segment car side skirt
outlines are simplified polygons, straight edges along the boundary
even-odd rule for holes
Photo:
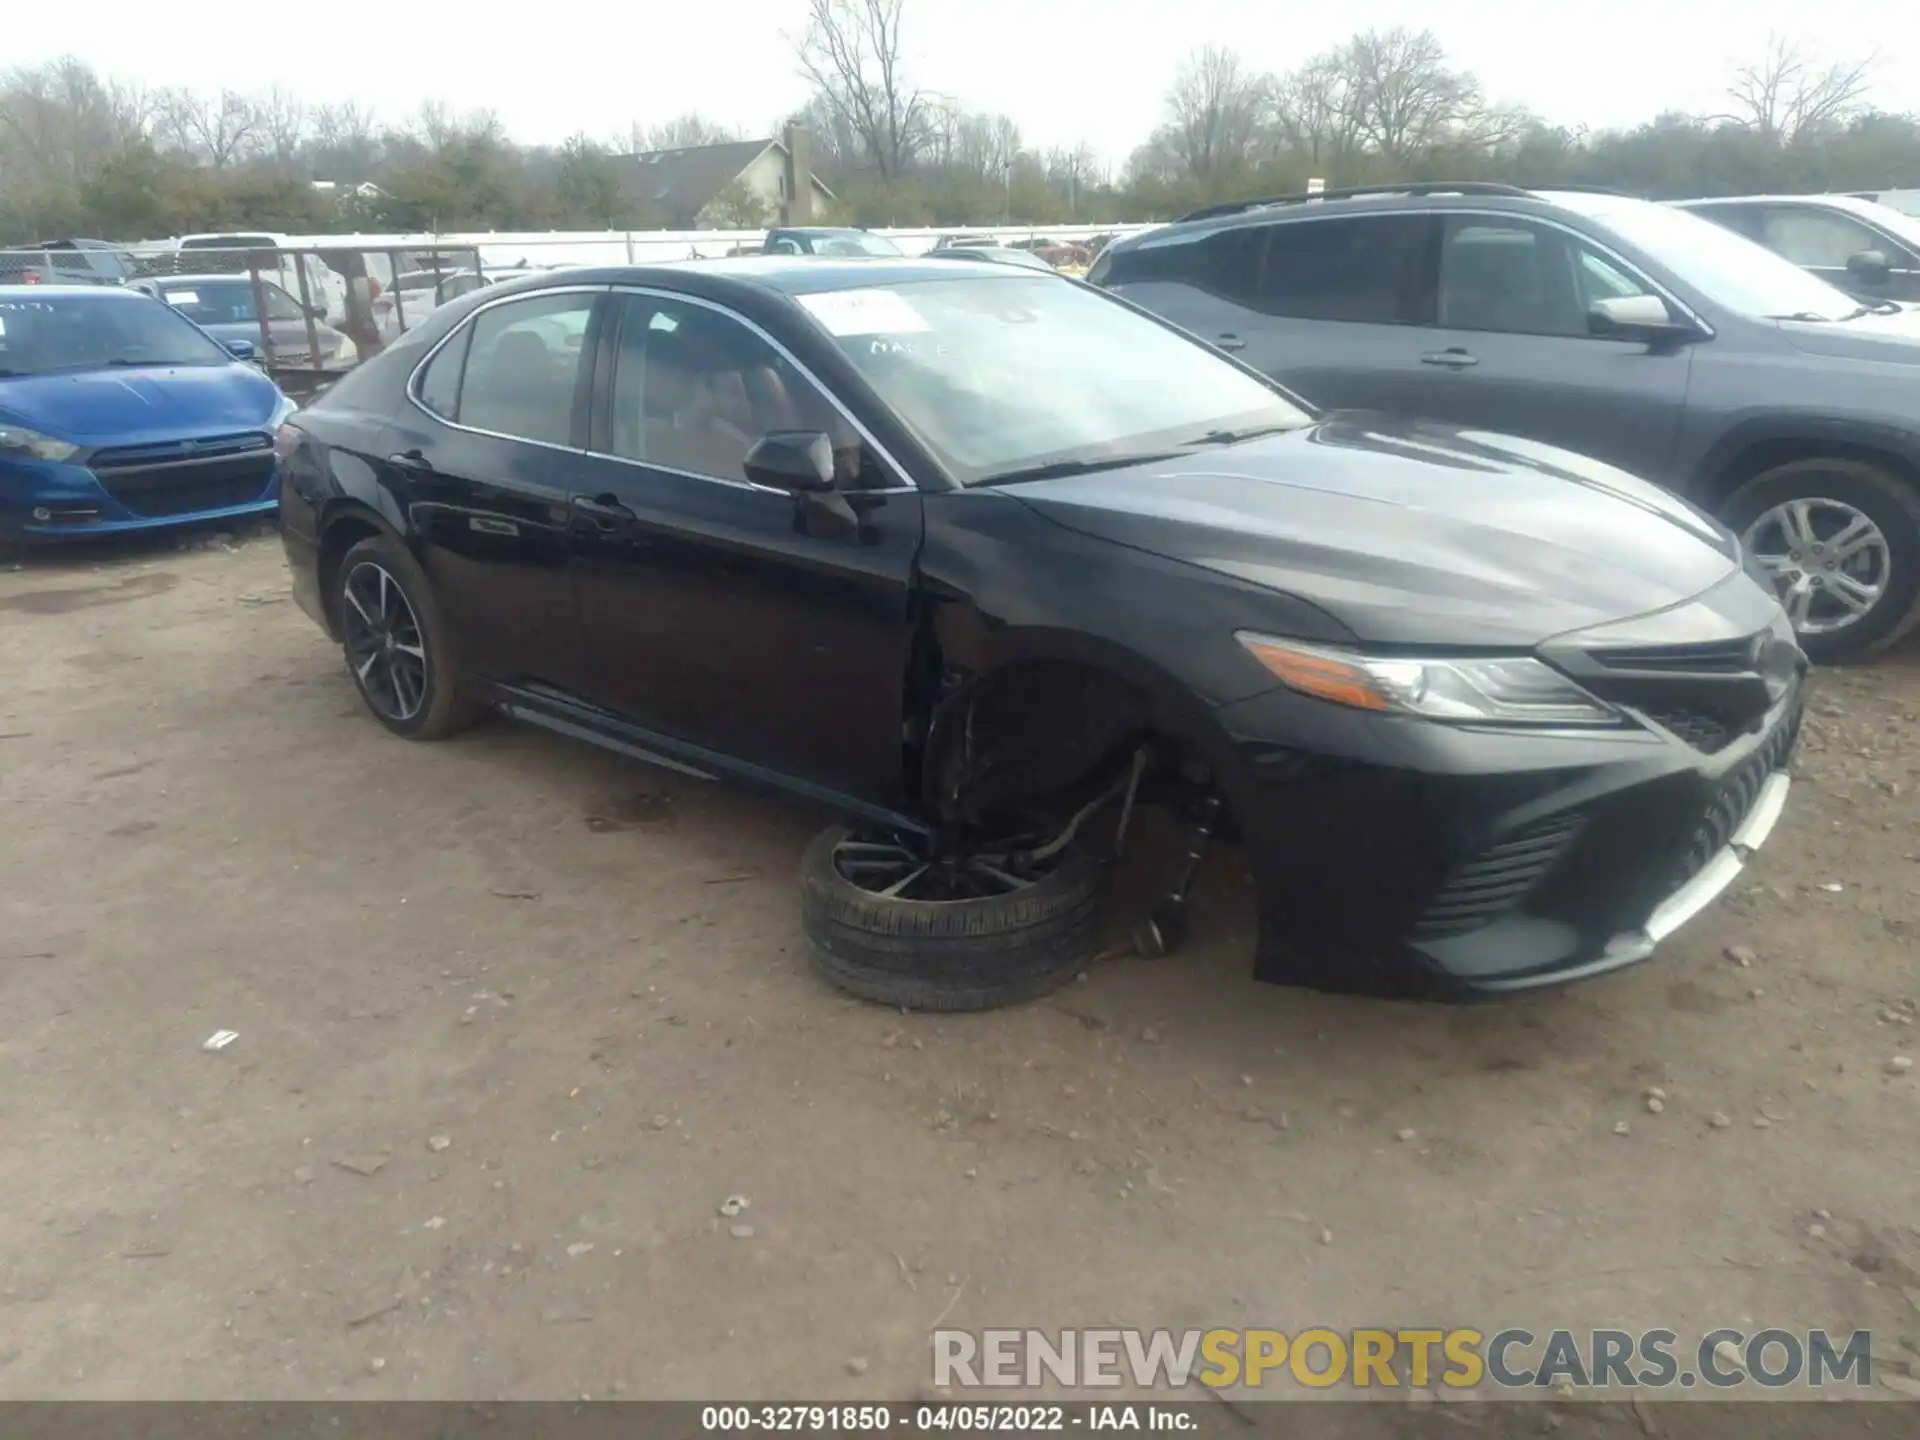
[[[505,715],[674,772],[709,781],[722,781],[751,789],[793,796],[897,833],[931,836],[933,828],[928,822],[850,794],[644,728],[566,694],[545,688],[492,682],[481,687],[486,697]]]

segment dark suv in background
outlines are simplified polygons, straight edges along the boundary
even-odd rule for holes
[[[1746,236],[1862,301],[1920,302],[1920,220],[1884,205],[1854,196],[1753,196],[1677,202],[1680,206]]]
[[[1335,192],[1212,208],[1110,245],[1087,280],[1196,334],[1323,407],[1418,415],[1559,446],[1596,459],[1596,484],[1610,465],[1664,484],[1740,534],[1752,568],[1775,585],[1810,655],[1831,660],[1886,645],[1920,621],[1920,319],[1858,302],[1735,232],[1668,205],[1591,192],[1534,193],[1503,185],[1460,183]]]

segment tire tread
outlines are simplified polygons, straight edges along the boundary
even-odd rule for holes
[[[1098,863],[1085,853],[1074,852],[1051,877],[1012,896],[959,902],[902,901],[873,895],[847,882],[832,865],[833,850],[848,831],[835,825],[813,840],[802,863],[802,923],[815,965],[831,983],[861,998],[903,1008],[946,1011],[979,1010],[1036,998],[1070,979],[1094,952],[1100,931],[1104,875]]]

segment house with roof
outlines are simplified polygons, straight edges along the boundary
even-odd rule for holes
[[[625,197],[653,224],[672,229],[747,229],[775,223],[799,224],[811,219],[816,206],[834,200],[833,192],[810,170],[805,128],[795,125],[778,137],[639,153],[619,158],[618,175]]]

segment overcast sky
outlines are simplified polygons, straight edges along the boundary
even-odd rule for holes
[[[1479,75],[1491,99],[1525,104],[1555,123],[1599,127],[1635,123],[1663,109],[1718,110],[1731,69],[1763,51],[1772,30],[1848,60],[1877,49],[1873,101],[1890,110],[1920,110],[1920,5],[1883,0],[1619,0],[1563,8],[1506,0],[1349,0],[1342,4],[1296,5],[1247,0],[1098,0],[1093,5],[1026,0],[907,0],[907,42],[913,79],[974,109],[1006,112],[1038,147],[1086,141],[1116,166],[1156,123],[1162,95],[1182,54],[1207,43],[1234,47],[1261,69],[1284,70],[1360,28],[1401,24],[1434,29],[1455,63]],[[159,86],[255,91],[277,83],[312,102],[358,98],[391,122],[435,98],[457,111],[492,108],[520,141],[556,142],[579,130],[603,139],[692,110],[757,135],[806,97],[788,39],[802,27],[806,0],[654,0],[650,3],[444,7],[300,5],[262,8],[233,23],[157,23],[146,0],[88,0],[85,25],[10,26],[0,64],[26,64],[72,52],[105,72]]]

